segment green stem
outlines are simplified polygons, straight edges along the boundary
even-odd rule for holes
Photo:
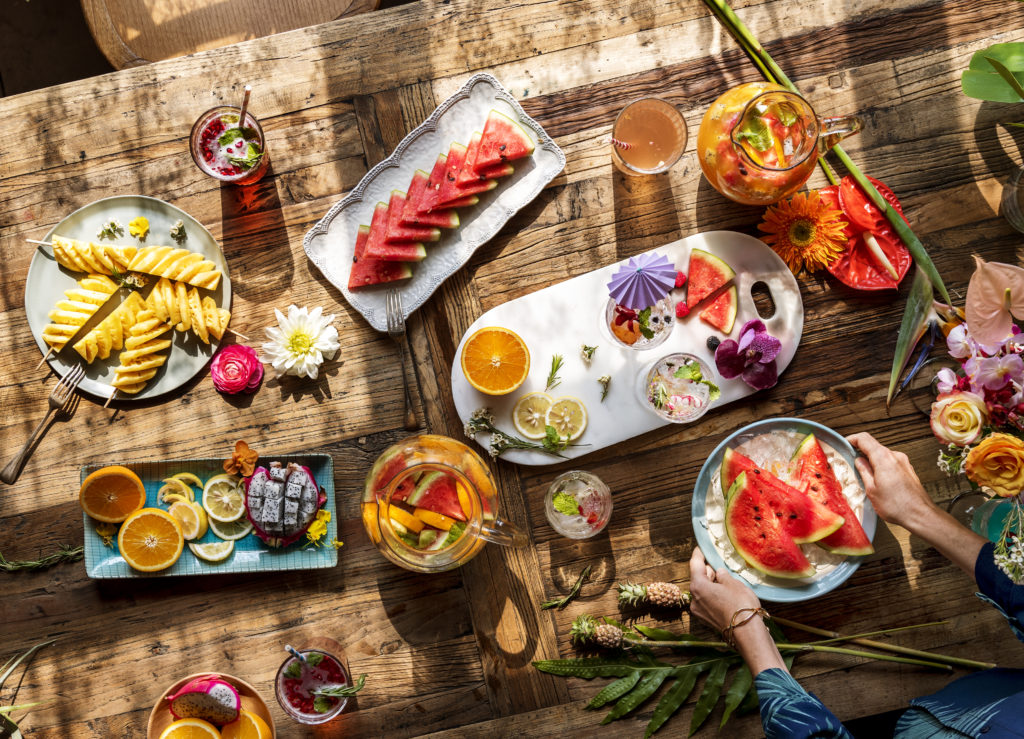
[[[750,31],[724,0],[704,0],[705,3],[719,19],[748,55],[756,55],[760,61],[759,68],[767,68],[772,75],[763,75],[768,79],[782,85],[794,92],[798,92],[792,82],[764,49]]]

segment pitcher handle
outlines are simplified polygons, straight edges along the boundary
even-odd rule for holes
[[[512,548],[519,548],[527,546],[529,542],[527,535],[511,524],[500,519],[496,519],[490,524],[484,524],[481,528],[480,537],[489,542]]]
[[[821,153],[828,151],[843,139],[862,130],[863,126],[863,119],[858,116],[827,117],[819,119],[820,127],[819,140]]]

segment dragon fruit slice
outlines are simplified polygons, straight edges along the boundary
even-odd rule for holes
[[[175,719],[188,718],[197,718],[205,720],[218,726],[222,726],[238,719],[240,707],[240,696],[235,687],[215,674],[206,674],[189,681],[176,693],[168,698],[171,712]]]
[[[326,503],[326,496],[317,484],[311,470],[306,466],[290,463],[285,467],[278,462],[271,462],[269,468],[257,467],[251,476],[245,479],[247,518],[253,525],[255,534],[272,547],[285,547],[300,539],[315,519],[317,511]]]

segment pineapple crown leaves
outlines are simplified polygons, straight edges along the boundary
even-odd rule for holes
[[[647,587],[643,584],[628,582],[617,584],[619,602],[624,605],[635,606],[646,600],[647,594]]]
[[[681,590],[675,583],[657,582],[643,584],[628,582],[617,584],[619,604],[627,606],[637,606],[644,603],[654,606],[666,608],[684,608],[688,606],[691,598],[689,592]]]

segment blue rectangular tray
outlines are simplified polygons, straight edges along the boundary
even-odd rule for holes
[[[140,572],[132,569],[119,554],[115,535],[112,548],[105,546],[96,531],[97,522],[83,513],[86,575],[96,579],[262,572],[336,567],[339,553],[330,543],[337,537],[337,510],[335,498],[333,458],[327,454],[307,454],[302,455],[267,455],[260,460],[261,465],[275,459],[285,465],[294,462],[309,467],[317,483],[326,493],[327,499],[324,508],[332,514],[320,547],[302,548],[305,538],[283,549],[271,549],[253,533],[235,542],[234,552],[223,562],[211,563],[197,558],[186,545],[178,561],[168,569],[153,573]],[[144,483],[147,495],[146,506],[166,508],[157,498],[157,492],[164,484],[163,480],[178,472],[191,472],[206,482],[212,475],[223,473],[223,458],[195,459],[139,462],[121,464],[137,473]],[[94,464],[81,467],[82,481],[88,474],[106,465]],[[220,540],[209,530],[198,542],[203,543]]]

